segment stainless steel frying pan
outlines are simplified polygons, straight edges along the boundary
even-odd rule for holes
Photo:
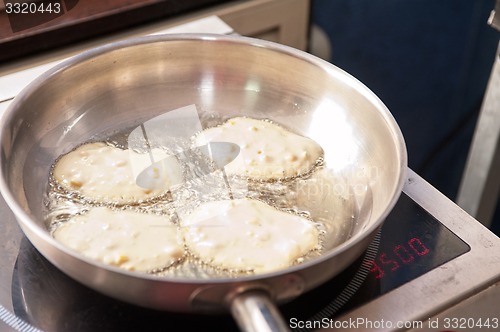
[[[270,42],[242,37],[210,35],[166,35],[127,40],[88,51],[61,64],[41,76],[17,96],[3,116],[0,131],[1,147],[0,162],[1,170],[0,189],[27,237],[44,256],[65,273],[84,284],[110,296],[139,305],[157,309],[182,312],[230,310],[243,328],[250,330],[269,325],[276,329],[287,328],[275,310],[273,304],[288,301],[331,278],[352,263],[366,248],[400,195],[405,175],[407,160],[404,141],[396,122],[382,102],[360,82],[336,67],[303,52]],[[50,236],[44,219],[48,176],[51,165],[57,157],[91,138],[132,127],[186,105],[195,105],[203,125],[211,125],[215,119],[241,115],[272,120],[295,132],[315,139],[325,150],[325,176],[306,183],[296,202],[312,212],[312,217],[323,220],[328,228],[322,254],[304,263],[271,273],[237,277],[222,276],[205,278],[179,277],[165,277],[129,272],[93,261],[64,247]],[[349,236],[340,244],[332,240],[339,230],[337,221],[348,216]]]

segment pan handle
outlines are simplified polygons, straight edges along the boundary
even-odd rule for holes
[[[283,319],[276,306],[272,301],[268,293],[262,290],[250,290],[234,296],[230,303],[230,310],[240,329],[246,332],[280,332],[291,331]]]

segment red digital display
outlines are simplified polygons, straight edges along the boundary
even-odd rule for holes
[[[375,259],[366,262],[371,265],[370,272],[373,273],[376,279],[380,279],[388,274],[396,271],[403,266],[413,264],[421,257],[429,254],[430,250],[419,237],[413,237],[405,243],[400,243],[394,246],[393,246],[391,250],[380,252]]]
[[[353,300],[353,307],[358,300],[364,302],[382,295],[405,284],[419,277],[441,265],[465,253],[470,250],[470,246],[448,229],[424,209],[403,193],[395,206],[384,222],[378,237],[373,243],[373,250],[369,250],[364,257],[362,269],[364,282],[357,294],[356,300]]]

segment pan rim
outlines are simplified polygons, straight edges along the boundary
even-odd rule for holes
[[[22,208],[15,198],[7,183],[7,174],[4,165],[6,157],[4,153],[0,153],[0,191],[9,207],[22,227],[28,227],[32,234],[72,258],[113,273],[117,273],[128,277],[144,279],[159,282],[193,284],[197,285],[210,283],[215,284],[256,281],[299,272],[310,267],[318,264],[350,249],[367,236],[375,232],[381,225],[396,203],[402,191],[406,176],[407,162],[407,151],[402,133],[393,116],[385,105],[368,87],[348,73],[332,64],[314,56],[288,46],[268,41],[247,37],[198,33],[194,34],[178,34],[145,36],[128,39],[104,45],[85,51],[58,64],[41,75],[33,81],[18,94],[1,117],[0,132],[1,140],[8,132],[7,124],[19,108],[22,100],[39,89],[41,84],[59,73],[68,69],[77,64],[91,59],[103,54],[136,45],[171,41],[222,42],[240,44],[250,47],[258,47],[300,58],[326,71],[331,75],[342,76],[348,84],[364,91],[367,97],[376,106],[388,127],[394,139],[396,152],[399,156],[398,179],[391,191],[390,199],[383,212],[358,235],[350,238],[337,246],[306,262],[275,271],[246,276],[195,279],[195,278],[166,277],[136,272],[132,272],[96,261],[68,248],[57,241]],[[35,242],[30,239],[31,244]]]

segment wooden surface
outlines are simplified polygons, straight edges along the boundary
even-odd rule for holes
[[[121,29],[133,27],[142,23],[163,19],[216,4],[230,2],[229,0],[92,0],[46,0],[39,3],[59,3],[61,7],[61,13],[40,13],[7,14],[4,8],[0,13],[0,62],[10,60],[27,55],[50,49],[55,47],[114,32]]]

